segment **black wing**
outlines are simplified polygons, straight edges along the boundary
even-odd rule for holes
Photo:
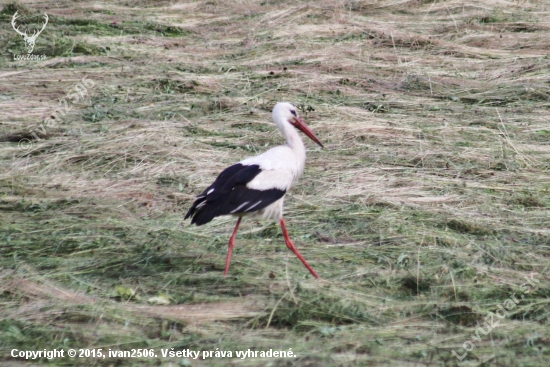
[[[246,188],[246,184],[251,181],[262,171],[258,165],[244,165],[239,163],[225,169],[207,189],[197,197],[185,217],[185,219],[192,217],[191,223],[199,226],[208,223],[214,218],[218,216],[230,214],[237,214],[256,211],[264,208],[283,197],[287,190],[276,189],[258,190]]]

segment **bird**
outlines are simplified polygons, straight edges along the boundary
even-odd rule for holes
[[[229,240],[224,273],[224,277],[227,276],[238,229],[243,217],[250,217],[278,221],[282,230],[286,246],[294,253],[314,277],[318,279],[318,275],[296,248],[288,233],[283,215],[283,204],[285,195],[303,172],[306,160],[306,149],[297,129],[301,131],[313,141],[324,149],[323,145],[313,132],[298,115],[296,107],[287,102],[279,102],[273,107],[272,118],[276,125],[286,140],[286,145],[276,146],[257,156],[248,158],[228,167],[220,173],[212,184],[196,197],[184,219],[191,217],[191,223],[200,226],[206,224],[218,216],[229,215],[238,217],[234,230]]]

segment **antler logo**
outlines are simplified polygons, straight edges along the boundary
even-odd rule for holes
[[[48,16],[45,12],[45,22],[40,31],[35,30],[31,36],[27,35],[27,31],[23,32],[19,31],[19,27],[16,26],[16,19],[18,19],[18,12],[16,11],[17,12],[13,15],[11,23],[14,30],[24,38],[25,46],[26,47],[29,54],[33,51],[37,37],[40,35],[45,28],[48,22]]]

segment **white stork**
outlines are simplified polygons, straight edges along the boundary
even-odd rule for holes
[[[238,220],[229,241],[224,276],[227,275],[239,225],[243,216],[252,216],[263,219],[270,219],[279,221],[287,246],[302,262],[314,277],[318,278],[317,274],[298,251],[291,240],[287,231],[283,217],[283,203],[285,194],[302,174],[305,166],[306,154],[305,147],[295,127],[300,130],[323,148],[322,144],[301,118],[297,114],[296,109],[291,103],[277,103],[273,110],[272,116],[274,121],[286,140],[286,145],[275,147],[260,155],[243,160],[225,169],[207,189],[197,197],[185,217],[192,217],[191,223],[199,226],[207,223],[217,216],[226,215],[238,216]]]

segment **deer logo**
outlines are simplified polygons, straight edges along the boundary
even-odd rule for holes
[[[45,22],[40,31],[35,30],[31,36],[27,35],[27,31],[23,32],[19,31],[19,27],[16,26],[16,19],[18,19],[18,12],[16,11],[12,18],[11,24],[15,31],[22,36],[23,36],[25,44],[28,54],[31,54],[34,48],[37,37],[40,35],[45,28],[48,22],[48,16],[45,12],[44,19],[45,17]]]

